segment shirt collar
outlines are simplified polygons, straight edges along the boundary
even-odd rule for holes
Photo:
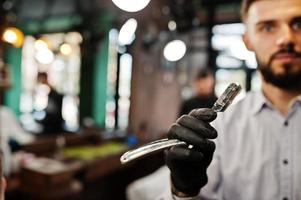
[[[267,100],[262,91],[261,89],[260,92],[258,92],[255,99],[254,100],[253,106],[251,110],[251,112],[255,115],[259,113],[266,107],[270,107],[271,105],[271,103]]]
[[[301,95],[300,95],[296,97],[293,103],[295,105],[301,105]]]
[[[273,108],[272,104],[267,100],[262,91],[262,90],[259,91],[257,95],[255,99],[254,98],[254,103],[252,108],[251,111],[254,115],[258,114],[259,113],[265,108]],[[301,95],[297,96],[294,102],[298,102],[301,106]]]

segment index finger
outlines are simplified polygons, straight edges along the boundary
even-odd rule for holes
[[[195,109],[190,112],[189,115],[190,115],[198,119],[206,122],[210,122],[214,120],[215,118],[216,120],[217,114],[217,113],[210,108],[198,108],[200,109]]]

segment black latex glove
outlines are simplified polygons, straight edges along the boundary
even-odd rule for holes
[[[196,109],[190,112],[189,115],[182,115],[171,127],[168,132],[168,138],[173,139],[177,139],[185,142],[189,145],[193,145],[193,148],[188,148],[188,145],[175,146],[168,150],[166,154],[166,163],[170,170],[172,183],[176,190],[191,196],[197,195],[202,187],[206,184],[208,180],[206,170],[210,163],[215,149],[215,145],[214,142],[209,140],[217,137],[217,131],[208,123],[215,119],[217,115],[212,109],[206,108],[202,108],[200,109]]]

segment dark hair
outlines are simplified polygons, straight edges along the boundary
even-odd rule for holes
[[[211,70],[207,68],[201,68],[198,72],[195,78],[195,80],[196,80],[208,77],[209,76],[213,76],[213,74],[212,70]]]
[[[250,7],[254,2],[258,1],[260,0],[242,0],[240,12],[241,18],[243,22],[246,18],[246,16],[248,12]]]
[[[38,75],[38,77],[48,78],[46,77],[48,76],[46,72],[39,72]]]

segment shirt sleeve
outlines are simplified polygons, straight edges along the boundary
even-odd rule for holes
[[[7,134],[7,139],[12,138],[18,142],[18,143],[23,144],[31,142],[34,140],[34,136],[24,130],[21,126],[19,122],[12,112],[8,109],[4,108],[0,108],[2,109],[2,115],[4,124],[5,122],[6,127],[10,127],[9,128],[4,134]]]
[[[126,190],[127,199],[130,200],[154,200],[159,198],[157,197],[163,197],[162,194],[165,194],[168,189],[170,184],[169,177],[170,172],[167,166],[163,166],[151,174],[147,176],[141,178],[135,181],[128,186]],[[164,198],[167,199],[169,198]]]

